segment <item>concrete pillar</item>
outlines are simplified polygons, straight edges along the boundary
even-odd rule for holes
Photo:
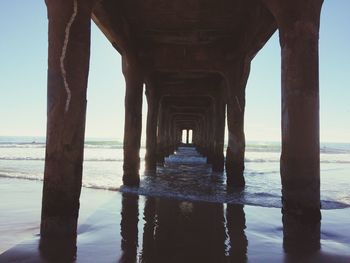
[[[215,101],[216,100],[212,99],[212,104],[208,110],[207,113],[207,163],[213,164],[215,159],[215,154],[214,150],[215,138],[216,122],[215,109]]]
[[[215,105],[215,123],[217,123],[213,126],[215,127],[214,132],[214,143],[212,167],[213,171],[219,172],[223,172],[224,170],[224,156],[223,152],[224,146],[225,122],[225,104],[223,100],[224,99],[217,99]]]
[[[165,118],[164,107],[162,102],[161,100],[159,104],[158,117],[158,123],[157,142],[157,163],[160,164],[164,164],[164,154],[165,134]]]
[[[79,210],[79,200],[81,188],[86,108],[86,92],[89,68],[90,48],[90,33],[92,1],[68,0],[46,0],[48,12],[49,26],[48,66],[47,125],[46,150],[41,221],[41,238],[52,238],[56,239],[76,237],[77,222]]]
[[[157,128],[159,103],[159,99],[154,89],[150,84],[146,86],[146,93],[148,105],[147,119],[146,138],[146,151],[145,160],[146,164],[145,168],[149,171],[156,171],[157,155]]]
[[[124,185],[133,186],[139,185],[140,180],[139,176],[140,160],[139,154],[141,137],[142,121],[142,107],[143,83],[144,83],[142,71],[133,58],[126,55],[123,56],[123,72],[126,84],[125,103],[125,112],[124,135],[124,141],[123,145],[124,149],[123,180]]]
[[[323,0],[304,0],[288,1],[266,0],[264,2],[276,19],[280,34],[280,38],[282,62],[282,140],[281,169],[283,212],[284,216],[292,216],[300,218],[296,221],[313,222],[318,223],[321,219],[320,208],[320,175],[319,142],[319,85],[318,62],[318,48],[320,13]]]
[[[244,173],[245,140],[244,127],[245,94],[245,90],[250,68],[250,61],[241,60],[243,62],[238,62],[236,66],[233,68],[231,73],[227,77],[227,90],[228,94],[227,99],[227,113],[228,135],[228,146],[226,152],[226,164],[227,185],[241,187],[245,186]]]
[[[189,142],[189,129],[186,129],[186,143],[188,146]]]

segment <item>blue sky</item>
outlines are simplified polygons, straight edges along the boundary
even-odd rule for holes
[[[0,2],[1,31],[0,49],[0,136],[19,136],[23,135],[38,136],[45,136],[46,120],[46,83],[47,61],[47,22],[46,7],[43,0],[13,0]],[[350,142],[350,14],[350,0],[324,0],[321,20],[320,43],[320,90],[321,142]],[[125,87],[124,80],[121,70],[121,58],[95,25],[93,25],[89,82],[86,137],[103,137],[119,139],[123,138],[124,108],[124,97]],[[249,80],[247,86],[245,129],[247,140],[267,140],[280,141],[280,50],[277,33],[275,34],[253,61]],[[146,117],[146,101],[144,101],[144,120]],[[143,124],[143,134],[146,129]]]

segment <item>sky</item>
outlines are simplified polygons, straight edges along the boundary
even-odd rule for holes
[[[0,1],[0,136],[44,136],[46,132],[46,100],[47,66],[47,20],[46,7],[43,0],[10,0],[12,1]],[[321,142],[350,142],[350,4],[350,0],[324,0],[321,17],[320,40],[320,128]],[[86,130],[86,138],[105,138],[122,140],[123,136],[125,84],[121,69],[121,57],[93,23],[92,28],[91,53],[88,92],[88,100]],[[247,141],[280,141],[281,97],[280,47],[277,32],[254,59],[251,67],[251,71],[246,90],[245,132]],[[144,98],[143,109],[143,140],[144,140],[147,103]]]

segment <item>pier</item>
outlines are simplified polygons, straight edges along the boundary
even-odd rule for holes
[[[321,6],[324,0],[235,0],[206,1],[192,0],[187,1],[93,0],[46,0],[49,24],[48,57],[47,134],[41,225],[41,238],[57,238],[76,237],[77,224],[82,177],[86,107],[86,95],[89,70],[91,20],[100,28],[122,58],[122,67],[125,80],[125,88],[125,105],[123,182],[125,186],[137,187],[140,182],[140,146],[142,121],[142,95],[146,93],[148,108],[146,134],[146,170],[156,172],[157,167],[180,146],[183,132],[192,132],[192,144],[211,163],[213,171],[225,172],[227,185],[232,188],[245,186],[244,165],[245,143],[244,126],[245,92],[251,61],[278,28],[281,49],[282,73],[281,80],[282,107],[281,116],[282,142],[281,165],[282,198],[285,229],[289,234],[293,232],[293,222],[305,222],[318,227],[321,218],[320,207],[319,113],[318,38]],[[225,121],[228,129],[228,147],[224,149]]]

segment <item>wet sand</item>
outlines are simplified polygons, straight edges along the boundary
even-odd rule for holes
[[[184,201],[180,200],[140,196],[116,192],[82,188],[81,205],[77,240],[60,242],[56,241],[40,240],[39,234],[41,195],[42,182],[0,178],[1,215],[0,220],[1,237],[0,242],[0,262],[72,262],[75,257],[76,262],[224,262],[350,262],[350,234],[348,226],[350,219],[350,209],[322,210],[321,229],[306,229],[305,233],[284,236],[283,230],[288,226],[282,224],[282,216],[279,208],[270,208],[242,205]]]

